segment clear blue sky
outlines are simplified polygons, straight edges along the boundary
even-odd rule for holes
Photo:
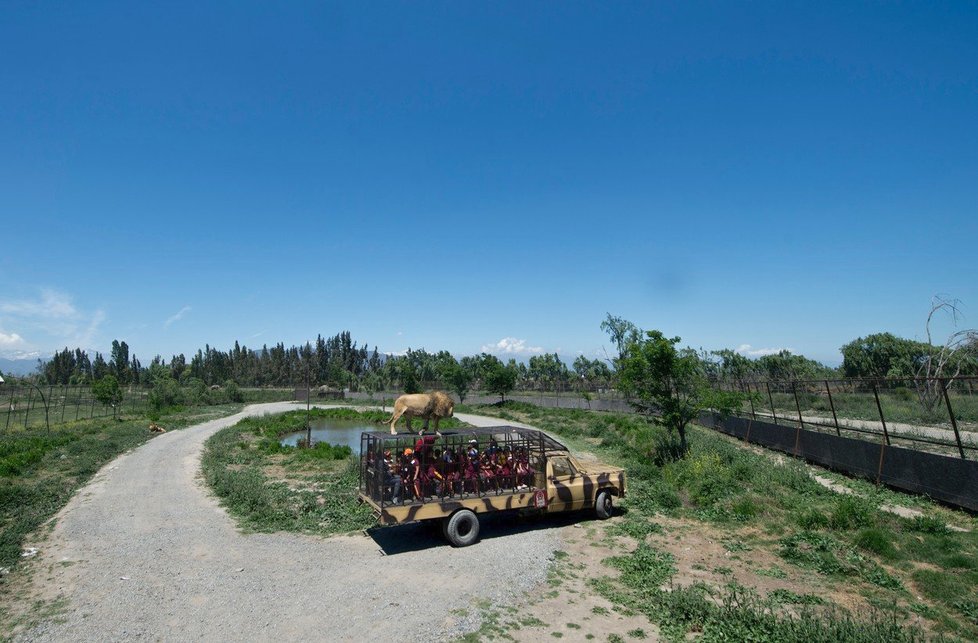
[[[976,3],[612,3],[254,3],[236,2],[3,2],[0,11],[0,356],[50,353],[67,345],[107,352],[113,338],[124,339],[142,360],[214,346],[298,343],[344,330],[388,353],[421,347],[463,355],[502,345],[524,358],[536,350],[595,356],[609,343],[598,327],[607,311],[706,348],[789,349],[835,364],[841,344],[878,330],[921,338],[931,296],[942,292],[964,301],[965,326],[978,326],[978,11]]]

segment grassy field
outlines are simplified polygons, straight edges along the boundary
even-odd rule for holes
[[[923,635],[946,635],[971,640],[978,638],[978,538],[975,518],[917,499],[915,504],[925,515],[908,520],[879,509],[882,504],[901,504],[901,495],[867,485],[856,486],[860,495],[840,495],[815,482],[805,465],[754,450],[705,429],[693,428],[689,458],[656,462],[661,433],[634,416],[547,409],[517,403],[459,409],[532,424],[561,436],[576,448],[593,451],[603,459],[625,465],[630,475],[630,492],[621,529],[635,546],[607,558],[606,565],[616,572],[590,581],[589,588],[610,600],[622,610],[643,613],[672,639],[696,632],[703,640],[919,640]],[[716,582],[673,583],[681,561],[661,545],[675,539],[688,539],[710,532],[723,542],[732,565],[749,568],[751,559],[781,561],[745,575],[721,568]],[[844,606],[821,596],[783,590],[765,593],[755,588],[771,576],[809,578],[834,594],[854,597]],[[949,531],[947,523],[959,524],[972,532]]]

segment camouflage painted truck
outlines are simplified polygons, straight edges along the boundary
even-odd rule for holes
[[[456,547],[468,546],[478,539],[480,514],[495,512],[551,513],[591,509],[602,520],[611,516],[614,498],[623,498],[626,492],[626,478],[624,469],[593,463],[582,463],[563,445],[542,431],[508,426],[456,430],[440,434],[391,434],[383,432],[366,432],[361,435],[359,493],[360,501],[370,505],[381,525],[393,525],[424,521],[439,521],[446,540]]]

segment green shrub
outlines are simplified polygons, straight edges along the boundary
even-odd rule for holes
[[[800,526],[804,529],[809,530],[823,529],[829,526],[829,518],[819,511],[815,509],[809,509],[798,516],[797,521]]]
[[[853,495],[841,495],[836,502],[829,519],[829,525],[832,529],[845,530],[869,526],[872,521],[874,510],[865,500]]]
[[[897,551],[888,535],[878,528],[865,528],[856,535],[854,541],[857,546],[865,550],[870,551],[891,560],[897,558]]]

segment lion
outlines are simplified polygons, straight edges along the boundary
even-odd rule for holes
[[[428,428],[430,418],[434,417],[434,427],[437,432],[440,419],[452,417],[454,409],[454,402],[446,393],[439,391],[429,393],[402,395],[396,399],[392,416],[383,422],[390,425],[392,435],[396,433],[395,424],[403,414],[407,419],[408,432],[411,431],[411,417],[418,416],[425,419],[423,431]]]

